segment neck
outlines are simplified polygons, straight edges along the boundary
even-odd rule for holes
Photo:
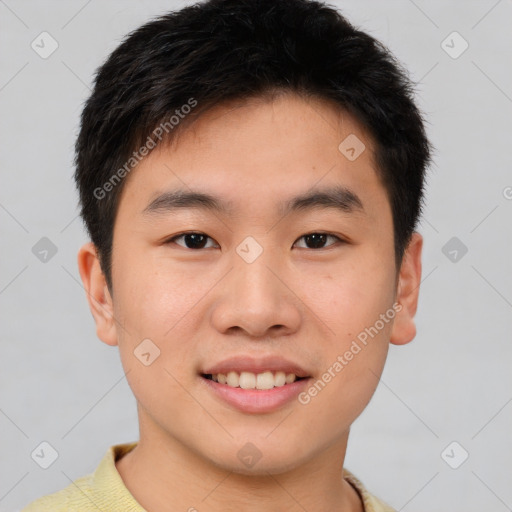
[[[207,509],[212,512],[231,510],[243,510],[247,512],[307,511],[312,512],[328,511],[347,512],[364,512],[361,499],[353,487],[343,479],[342,472],[348,438],[348,432],[338,441],[309,459],[283,472],[275,473],[266,470],[261,474],[241,474],[214,464],[164,432],[139,411],[140,431],[140,440],[137,446],[116,463],[117,469],[127,488],[141,506],[149,512],[171,509],[194,512]]]

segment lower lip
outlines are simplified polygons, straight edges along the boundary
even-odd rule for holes
[[[221,399],[242,412],[258,414],[265,413],[269,413],[279,409],[296,398],[300,393],[309,383],[310,378],[305,378],[283,386],[277,387],[267,390],[246,389],[236,388],[199,376],[200,379]]]

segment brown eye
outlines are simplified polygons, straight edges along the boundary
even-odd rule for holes
[[[320,249],[325,248],[326,241],[330,238],[340,242],[344,242],[340,238],[336,236],[329,233],[324,233],[318,232],[320,233],[311,233],[303,236],[298,240],[304,239],[307,246],[303,248],[312,249]],[[326,246],[329,247],[335,244],[333,243]]]
[[[212,240],[209,236],[202,233],[192,232],[183,233],[172,238],[165,243],[175,243],[176,240],[183,239],[184,245],[177,243],[181,246],[190,249],[201,249],[205,248],[208,239]]]

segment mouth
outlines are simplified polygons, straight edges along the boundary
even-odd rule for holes
[[[310,378],[298,376],[294,373],[287,373],[284,371],[265,371],[260,373],[256,373],[245,371],[240,372],[234,371],[230,371],[226,373],[206,374],[201,374],[202,378],[233,388],[238,388],[248,390],[256,390],[263,391],[286,386],[298,381],[304,380]]]
[[[223,404],[247,414],[258,414],[271,413],[297,401],[297,397],[308,385],[312,378],[312,374],[307,370],[291,360],[275,355],[259,356],[241,354],[199,369],[198,377],[206,392]]]
[[[297,401],[297,397],[308,385],[312,378],[300,369],[296,369],[303,374],[292,373],[292,368],[288,368],[287,371],[258,368],[254,371],[234,370],[224,370],[220,372],[216,369],[211,371],[216,373],[199,373],[200,382],[204,383],[206,391],[222,403],[245,414],[266,414],[274,412],[286,406],[290,406]]]

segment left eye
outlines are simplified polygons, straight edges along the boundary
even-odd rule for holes
[[[309,243],[313,247],[304,247],[310,249],[319,249],[324,248],[323,246],[328,238],[334,239],[336,241],[342,242],[342,240],[338,237],[329,233],[309,233],[311,234],[304,235],[297,240],[305,239],[307,246]],[[328,246],[333,245],[333,243]]]
[[[168,240],[166,243],[174,242],[180,239],[183,239],[185,243],[185,248],[196,250],[206,248],[208,239],[213,240],[207,235],[203,233],[193,232],[178,235]],[[302,247],[300,248],[313,249],[321,249],[325,247],[326,242],[329,238],[334,240],[334,242],[326,246],[328,247],[337,242],[344,242],[340,238],[332,234],[318,232],[320,233],[310,233],[302,236],[298,240],[304,239],[306,247]],[[182,244],[177,244],[182,246]]]

